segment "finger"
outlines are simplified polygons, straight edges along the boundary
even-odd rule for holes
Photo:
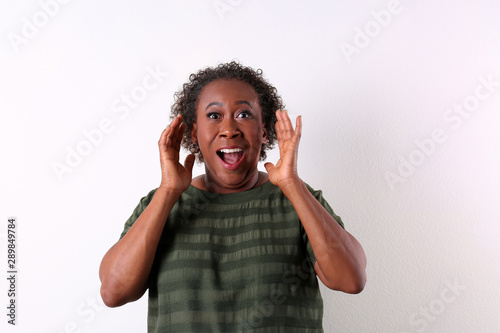
[[[173,118],[173,119],[171,123],[171,126],[175,127],[180,126],[178,125],[182,122],[183,118],[181,114],[180,114]]]
[[[177,121],[177,117],[175,118],[174,118],[172,122],[167,126],[166,131],[166,135],[165,142],[166,140],[166,145],[171,145],[171,139],[175,130],[176,125]]]
[[[162,169],[166,165],[164,163],[172,159],[176,159],[175,154],[176,156],[176,152],[171,146],[171,141],[173,141],[169,137],[171,134],[172,130],[171,126],[168,126],[162,133],[162,134],[159,141],[159,147],[160,161],[162,165]],[[178,152],[177,150],[177,154],[178,156]]]
[[[290,139],[293,135],[294,134],[294,130],[290,119],[286,110],[285,110],[282,115],[282,120],[283,132],[286,140]]]
[[[278,120],[276,126],[277,133],[282,144],[288,139],[286,131],[286,125],[285,127],[286,121],[286,117],[285,119],[286,112],[285,110],[281,111],[280,109],[279,114],[277,114],[277,118]]]
[[[176,149],[180,149],[180,145],[182,141],[186,125],[185,123],[181,123],[178,128],[175,134],[175,145]]]
[[[174,133],[179,126],[182,121],[182,117],[183,116],[179,115],[175,117],[170,124],[169,127],[173,129],[172,130],[171,137],[174,136]]]
[[[302,125],[302,118],[303,117],[299,116],[296,119],[296,125],[295,130],[291,139],[291,142],[290,149],[293,149],[294,154],[289,154],[285,157],[288,164],[289,163],[296,163],[301,135]]]
[[[167,138],[171,130],[170,126],[169,126],[163,130],[159,140],[158,143],[161,149],[162,150],[166,150]]]
[[[179,115],[173,119],[173,120],[162,133],[159,142],[160,155],[163,160],[163,158],[170,159],[178,159],[178,155],[179,149],[175,147],[176,135],[177,128],[178,128],[183,117]],[[173,151],[173,155],[171,154]]]
[[[274,164],[270,162],[268,162],[264,164],[264,166],[266,170],[269,173],[267,174],[271,174],[275,168]]]
[[[179,116],[175,117],[170,126],[172,129],[168,136],[169,140],[169,145],[168,146],[178,150],[180,149],[180,144],[182,140],[185,128],[186,125],[182,122],[182,115],[177,115]]]
[[[274,124],[276,136],[278,142],[278,146],[280,147],[281,141],[280,122],[279,123],[280,115],[281,110],[277,110],[275,114],[276,114],[276,118],[277,120],[275,124]]]
[[[275,128],[277,136],[278,141],[280,140],[281,132],[280,133],[280,128],[281,122],[280,124],[281,114],[281,110],[277,110],[276,113],[276,118],[277,120],[275,124]]]
[[[293,137],[293,141],[297,147],[300,141],[302,129],[302,116],[298,116],[296,119],[296,126]]]
[[[283,157],[284,153],[284,147],[285,141],[283,123],[282,115],[282,111],[278,109],[276,113],[277,119],[275,126],[277,136],[279,152],[280,152],[280,157]]]
[[[192,171],[195,160],[195,155],[193,154],[189,154],[186,158],[184,164],[185,170],[189,173],[187,174],[192,175]]]

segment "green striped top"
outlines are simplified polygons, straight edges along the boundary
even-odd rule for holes
[[[307,236],[293,207],[280,189],[268,181],[261,186],[244,192],[225,194],[210,193],[191,186],[183,193],[168,217],[156,253],[149,281],[148,332],[283,332],[290,333],[322,332],[323,303],[313,266],[316,260]],[[142,199],[126,223],[122,238],[152,199],[156,190],[152,191]],[[313,195],[343,227],[341,219],[335,215],[320,191],[316,191],[307,186]]]

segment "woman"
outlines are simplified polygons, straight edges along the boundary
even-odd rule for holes
[[[231,62],[193,74],[180,92],[172,109],[175,118],[160,136],[159,145],[162,176],[161,185],[142,199],[127,222],[120,239],[105,255],[100,266],[101,294],[107,306],[113,307],[137,300],[149,289],[148,332],[238,332],[245,331],[272,332],[322,332],[323,305],[316,276],[329,288],[350,293],[358,293],[364,288],[366,259],[363,249],[354,237],[344,230],[342,222],[333,212],[319,191],[315,191],[303,182],[297,173],[297,156],[302,124],[301,117],[297,118],[295,131],[275,89],[262,78],[262,72]],[[277,138],[281,158],[275,164],[265,163],[266,173],[257,170],[258,161],[266,157],[266,150],[272,147]],[[205,164],[205,174],[192,179],[192,168],[196,157]],[[178,161],[181,144],[190,151],[183,165]]]

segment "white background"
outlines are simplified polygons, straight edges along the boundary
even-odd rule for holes
[[[124,223],[141,197],[160,183],[157,140],[168,123],[173,94],[197,69],[236,59],[245,65],[263,69],[267,78],[277,87],[292,115],[302,115],[304,125],[299,158],[299,175],[314,188],[321,189],[335,211],[344,219],[347,228],[363,245],[368,257],[368,282],[362,294],[352,295],[322,289],[325,303],[324,332],[500,332],[500,317],[497,312],[500,295],[499,243],[500,149],[500,6],[498,1],[368,1],[111,1],[101,2],[73,0],[55,7],[53,0],[0,2],[0,143],[1,147],[0,240],[2,276],[6,275],[7,217],[16,216],[18,245],[17,326],[7,325],[7,279],[0,279],[1,332],[146,332],[146,298],[116,309],[103,308],[99,295],[98,269],[102,256],[119,237]],[[144,96],[140,96],[142,81],[152,69],[170,73]],[[123,94],[144,97],[128,114],[116,111]],[[87,154],[58,176],[53,165],[67,165],[69,151],[79,149]],[[93,132],[103,120],[112,128],[101,137]],[[461,117],[453,108],[466,102],[468,108]],[[90,145],[84,133],[94,133],[95,144]],[[488,89],[481,80],[492,81]],[[437,132],[437,142],[429,143]],[[276,161],[275,152],[268,159]]]

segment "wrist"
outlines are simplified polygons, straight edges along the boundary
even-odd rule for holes
[[[182,194],[184,191],[185,190],[181,190],[173,189],[169,187],[165,184],[161,183],[159,187],[157,188],[156,192],[161,194],[169,198],[174,198],[178,199]]]
[[[305,186],[302,180],[298,177],[293,177],[295,178],[288,179],[284,181],[280,182],[279,187],[284,194],[288,197],[291,195],[296,194],[302,191],[305,187]]]

